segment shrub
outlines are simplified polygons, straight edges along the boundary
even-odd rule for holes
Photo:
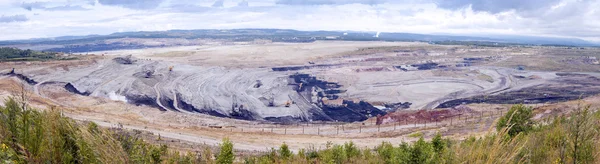
[[[217,157],[216,162],[219,164],[232,164],[235,158],[234,154],[233,153],[233,145],[228,138],[224,138],[221,144],[220,145],[220,151]]]
[[[532,129],[533,122],[531,120],[532,116],[533,116],[531,107],[527,107],[521,104],[519,105],[515,105],[511,107],[509,111],[505,115],[500,118],[498,122],[496,127],[498,131],[500,131],[505,128],[508,128],[507,134],[512,137],[520,133],[525,132],[526,132]]]
[[[344,145],[344,147],[345,153],[348,158],[356,158],[360,156],[360,151],[355,145],[353,142],[346,142]]]
[[[394,163],[393,156],[394,158],[394,149],[392,145],[388,142],[384,142],[376,148],[376,151],[379,157],[386,163]]]
[[[418,141],[413,144],[410,150],[410,163],[429,163],[430,159],[434,158],[433,157],[433,148],[430,143],[427,142],[421,137]]]
[[[289,149],[287,144],[283,143],[280,147],[279,151],[279,155],[284,159],[288,159],[293,155],[291,151]]]

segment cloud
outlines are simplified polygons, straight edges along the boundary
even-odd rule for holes
[[[6,16],[2,15],[1,17],[0,15],[0,23],[4,23],[17,22],[21,22],[28,21],[28,18],[24,15],[20,15]]]
[[[510,10],[524,11],[535,10],[546,7],[554,5],[560,2],[562,0],[438,0],[437,3],[439,7],[451,9],[455,9],[462,8],[470,6],[474,11],[480,11],[484,12],[497,13]]]
[[[90,10],[81,6],[73,6],[69,5],[65,5],[63,6],[59,6],[44,8],[44,10],[51,11],[77,11]]]
[[[118,6],[133,9],[153,9],[158,7],[164,0],[98,0],[98,4],[99,3],[103,5],[114,6]]]
[[[213,3],[212,7],[218,7],[216,8],[223,7],[224,7],[224,4],[225,0],[217,0]]]
[[[276,0],[276,4],[287,5],[325,5],[346,4],[365,4],[372,5],[385,3],[390,1],[382,0]]]
[[[249,7],[249,4],[247,0],[241,0],[243,1],[239,2],[237,6],[242,7]]]
[[[83,10],[87,10],[89,9],[83,7],[80,5],[72,5],[71,3],[75,4],[80,1],[69,1],[67,4],[63,3],[40,2],[38,2],[37,0],[36,2],[25,3],[25,2],[21,3],[19,7],[20,7],[29,11],[34,11],[32,10],[37,9],[51,11],[66,11]],[[93,5],[93,0],[91,3],[87,0],[83,1],[82,5]]]
[[[36,8],[45,8],[43,7],[47,4],[43,2],[32,2],[28,3],[24,2],[22,3],[21,3],[20,7],[29,11],[31,11]]]
[[[0,39],[69,35],[105,34],[120,31],[186,29],[274,28],[282,28],[304,30],[336,30],[423,33],[438,33],[462,35],[524,35],[574,37],[600,41],[600,4],[600,0],[530,0],[526,1],[510,0],[500,1],[492,0],[324,0],[155,0],[39,0],[23,0],[25,3],[0,3],[0,14],[21,15],[19,19],[12,19],[16,16],[5,16],[1,18],[13,22],[0,25]],[[16,22],[11,20],[24,20],[28,22]],[[26,10],[39,10],[30,13]],[[33,17],[33,13],[41,14]],[[13,2],[22,0],[9,0]]]
[[[167,8],[171,11],[175,12],[192,13],[198,13],[205,12],[211,10],[211,8],[209,7],[205,7],[196,5],[192,5],[176,4],[178,5],[173,5]]]

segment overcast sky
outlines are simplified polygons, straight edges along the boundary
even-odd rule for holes
[[[303,30],[337,30],[399,32],[431,34],[482,35],[497,35],[501,34],[566,37],[578,38],[600,43],[600,0],[45,0],[0,0],[0,40],[6,40],[51,37],[70,35],[108,34],[116,32],[133,31],[159,31],[173,29],[222,29],[245,28],[279,28]]]

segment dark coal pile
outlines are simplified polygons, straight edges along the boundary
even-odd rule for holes
[[[112,60],[114,61],[121,64],[126,64],[126,65],[135,63],[137,61],[131,56],[133,55],[129,55],[125,57],[117,57]]]
[[[74,87],[71,83],[67,83],[64,87],[66,90],[72,93],[73,93],[85,96],[89,96],[91,93],[87,92],[81,92]]]
[[[6,75],[11,76],[17,77],[18,78],[26,82],[31,85],[35,85],[39,83],[34,80],[22,74],[16,73],[14,72],[14,68],[11,72],[6,74]]]
[[[151,107],[157,108],[162,111],[166,111],[166,110],[162,108],[156,103],[156,99],[145,95],[125,95],[126,98],[129,103],[139,106],[142,105],[152,106]]]
[[[600,79],[593,76],[580,74],[563,73],[556,75],[562,76],[548,83],[526,88],[520,90],[501,93],[487,96],[483,95],[462,99],[453,100],[441,104],[436,108],[448,108],[457,106],[463,104],[481,103],[500,104],[522,104],[551,103],[562,102],[580,99],[600,94]]]
[[[320,109],[311,108],[309,111],[312,115],[314,121],[333,121],[350,122],[363,121],[373,116],[386,114],[386,112],[382,111],[363,101],[357,102],[346,100],[341,100],[342,104],[331,104],[323,103],[324,99],[331,101],[332,100],[338,100],[339,98],[338,94],[346,91],[341,89],[342,86],[338,84],[321,80],[307,74],[295,74],[290,76],[291,81],[293,81],[294,89],[308,100],[312,100],[313,91],[317,91],[316,98],[317,102],[310,102],[316,104]]]
[[[287,116],[285,117],[266,117],[265,119],[266,121],[279,123],[286,124],[293,124],[302,122],[302,119],[297,117]]]
[[[408,109],[413,104],[409,102],[403,102],[405,103],[400,102],[398,103],[396,103],[384,104],[385,107],[393,110],[404,109]]]
[[[429,70],[433,69],[438,68],[439,64],[437,63],[427,63],[423,64],[414,64],[410,66],[417,67],[418,70]]]
[[[274,71],[295,71],[308,69],[319,68],[330,68],[337,65],[329,64],[320,64],[316,65],[312,65],[302,66],[296,66],[280,67],[276,67],[270,68]]]
[[[325,105],[321,106],[324,112],[330,117],[336,121],[348,122],[363,121],[369,118],[369,117],[373,117],[379,115],[384,115],[387,113],[374,107],[370,104],[366,102],[362,101],[356,103],[352,101],[343,100],[343,106],[329,106]]]

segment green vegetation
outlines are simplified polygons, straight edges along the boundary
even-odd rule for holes
[[[223,144],[220,144],[220,152],[217,156],[216,162],[220,164],[230,164],[234,162],[235,157],[233,151],[233,144],[228,140],[230,139],[227,138],[223,139]]]
[[[419,131],[415,132],[414,132],[408,135],[408,137],[417,138],[423,137],[424,133],[423,135],[423,132]]]
[[[508,135],[513,136],[514,136],[522,132],[526,132],[532,129],[533,123],[531,119],[533,116],[531,107],[527,107],[521,104],[519,105],[515,105],[510,108],[506,115],[501,117],[498,122],[496,127],[498,131],[499,131],[505,128],[508,128]]]
[[[190,153],[185,155],[181,155],[177,152],[169,151],[165,145],[152,145],[147,143],[140,139],[122,131],[110,131],[106,129],[99,128],[97,124],[92,123],[82,124],[61,116],[59,110],[54,110],[38,112],[29,108],[22,108],[26,105],[13,99],[8,99],[0,110],[0,162],[3,163],[162,163],[166,162],[173,163],[197,163],[199,160],[198,155]]]
[[[395,145],[385,142],[373,149],[359,149],[351,142],[341,145],[328,144],[325,150],[300,150],[294,155],[286,155],[282,149],[287,149],[287,145],[282,145],[281,149],[258,157],[251,157],[244,159],[245,163],[398,163],[417,164],[424,163],[428,164],[449,163],[596,163],[600,162],[598,158],[600,154],[597,149],[600,145],[600,136],[598,131],[600,127],[596,122],[600,121],[600,112],[591,112],[588,107],[578,108],[568,116],[560,116],[538,123],[532,122],[532,108],[521,105],[514,105],[507,114],[500,119],[497,125],[497,133],[493,133],[480,137],[471,137],[459,142],[442,138],[441,134],[437,134],[428,142],[422,137],[412,144],[406,143]]]
[[[73,58],[65,58],[59,57],[58,53],[52,52],[44,52],[34,51],[29,49],[25,50],[18,49],[16,48],[4,47],[0,47],[0,61],[30,61],[51,60],[60,60],[75,59]]]
[[[213,154],[208,148],[199,153],[185,153],[169,150],[166,145],[155,145],[145,142],[128,131],[120,129],[104,129],[93,123],[80,123],[61,116],[59,110],[37,111],[26,107],[26,104],[14,99],[8,99],[0,109],[0,162],[5,163],[216,163],[220,164],[241,163],[397,163],[417,164],[424,163],[438,164],[451,163],[598,163],[600,140],[599,130],[600,112],[592,112],[589,107],[581,107],[571,112],[569,116],[559,116],[539,122],[532,122],[532,109],[521,105],[515,105],[497,122],[497,132],[480,137],[471,137],[460,141],[445,139],[438,133],[430,140],[425,140],[421,135],[416,142],[395,145],[385,142],[374,148],[359,148],[352,141],[339,146],[328,142],[325,149],[319,150],[312,148],[299,150],[294,153],[285,142],[277,149],[272,149],[264,155],[235,158],[234,144],[225,138],[220,146],[218,154]]]

